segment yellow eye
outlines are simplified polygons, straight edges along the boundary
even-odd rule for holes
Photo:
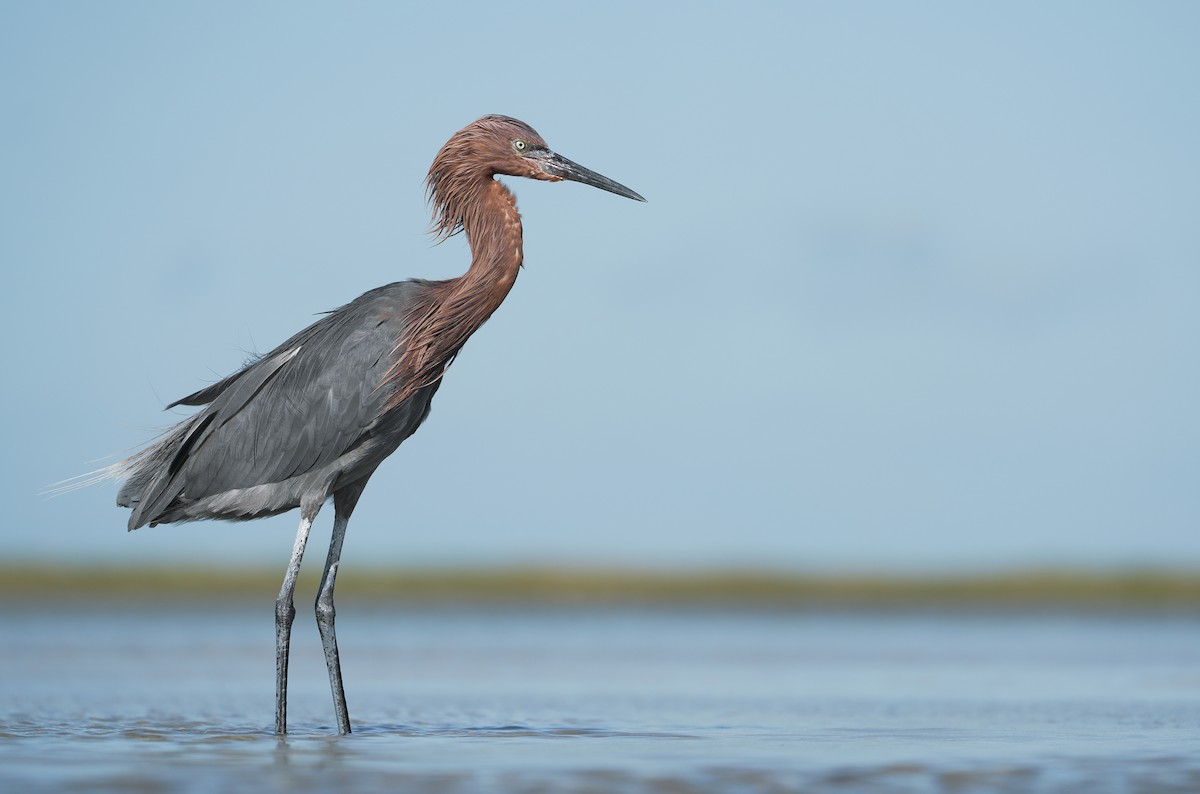
[[[526,142],[518,139],[513,141],[513,148],[518,152],[522,152],[526,150],[527,146]]]

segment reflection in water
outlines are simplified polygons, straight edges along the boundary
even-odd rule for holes
[[[272,615],[255,605],[197,609],[144,605],[44,607],[1,615],[0,789],[30,791],[332,791],[394,789],[451,791],[784,791],[816,788],[851,791],[1025,791],[1200,790],[1200,763],[1193,758],[1200,705],[1200,620],[1174,614],[895,613],[762,611],[416,608],[361,604],[345,610],[339,624],[355,735],[336,737],[317,632],[296,631],[292,670],[294,732],[284,740],[271,736],[273,677]]]

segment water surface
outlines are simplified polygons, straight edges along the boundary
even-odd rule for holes
[[[0,789],[7,791],[529,791],[629,792],[930,791],[1200,791],[1200,619],[1183,613],[1076,613],[1068,612],[643,609],[393,605],[349,600],[339,603],[339,635],[355,735],[332,737],[332,709],[315,625],[301,611],[292,647],[291,734],[283,742],[273,737],[273,604],[69,603],[6,607],[0,618]]]

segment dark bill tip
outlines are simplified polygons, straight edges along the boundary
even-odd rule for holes
[[[647,200],[636,192],[615,181],[582,166],[558,154],[552,153],[540,163],[545,172],[563,179],[589,185],[634,200],[645,202]]]

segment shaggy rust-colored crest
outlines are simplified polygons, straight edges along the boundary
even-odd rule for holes
[[[469,337],[489,318],[510,291],[522,262],[522,227],[514,196],[493,177],[498,173],[543,178],[513,153],[512,141],[519,138],[534,146],[546,146],[540,135],[520,121],[502,116],[486,116],[459,131],[438,151],[425,182],[434,213],[430,231],[440,242],[460,232],[465,232],[473,255],[468,273],[447,281],[427,282],[421,301],[407,317],[406,331],[392,352],[399,355],[380,385],[396,384],[399,388],[389,401],[389,407],[398,406],[414,393],[438,380]]]
[[[481,217],[489,208],[477,199],[480,182],[490,181],[496,173],[538,177],[514,155],[510,145],[514,139],[521,139],[534,146],[545,146],[545,142],[537,132],[519,120],[504,116],[490,115],[479,119],[458,132],[440,149],[431,166],[426,181],[427,196],[433,209],[431,231],[440,242],[470,227],[479,228],[485,219]]]

